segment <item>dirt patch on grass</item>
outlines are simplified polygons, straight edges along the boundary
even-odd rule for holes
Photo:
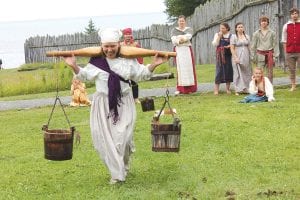
[[[232,190],[228,190],[225,192],[225,196],[227,200],[235,200],[236,198],[235,197],[236,193]]]
[[[282,195],[288,193],[294,193],[294,190],[289,191],[291,192],[285,191],[278,191],[269,189],[266,191],[257,193],[257,196],[268,196],[266,197],[277,196]]]

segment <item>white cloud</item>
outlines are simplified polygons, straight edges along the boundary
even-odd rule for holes
[[[0,21],[17,21],[30,20],[41,19],[64,18],[74,17],[91,16],[114,15],[126,14],[143,13],[163,12],[165,9],[164,0],[83,0],[85,1],[55,0],[46,1],[40,0],[5,0],[1,2]]]

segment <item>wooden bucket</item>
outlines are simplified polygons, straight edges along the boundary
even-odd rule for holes
[[[44,125],[42,129],[44,132],[44,143],[45,159],[59,161],[72,159],[73,145],[73,141],[75,128],[73,127],[72,126],[69,130],[57,129],[53,129],[49,130],[47,125]]]
[[[180,142],[181,126],[180,121],[178,118],[174,118],[174,119],[173,123],[167,124],[160,124],[157,117],[154,117],[152,122],[151,125],[152,145],[152,151],[159,152],[179,152],[180,146]]]
[[[154,100],[151,98],[147,97],[142,100],[141,101],[142,111],[144,112],[148,111],[152,111],[155,110],[154,105]]]

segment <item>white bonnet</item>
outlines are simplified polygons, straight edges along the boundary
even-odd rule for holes
[[[115,42],[119,42],[121,37],[122,37],[122,33],[119,29],[113,28],[107,28],[99,31],[99,35],[101,39],[101,43]]]

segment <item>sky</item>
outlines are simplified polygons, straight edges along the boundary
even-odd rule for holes
[[[42,0],[2,0],[1,3],[0,21],[18,21],[31,20],[48,19],[71,18],[78,17],[95,16],[118,15],[126,14],[145,13],[163,12],[165,9],[164,0],[85,0],[81,1],[67,0],[50,0],[46,1]]]
[[[0,22],[0,57],[3,61],[2,67],[7,68],[12,68],[17,67],[25,62],[24,55],[24,43],[27,38],[37,36],[69,34],[83,31],[87,25],[91,18],[95,24],[96,28],[115,27],[121,28],[130,27],[134,29],[143,28],[152,24],[165,24],[167,21],[167,16],[164,12],[165,9],[164,0],[85,0],[81,1],[69,0],[3,0],[1,1]]]

